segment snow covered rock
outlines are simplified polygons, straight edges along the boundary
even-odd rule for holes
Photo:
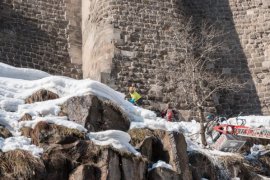
[[[47,122],[42,121],[38,123],[30,134],[33,142],[34,142],[34,144],[41,146],[52,144],[66,144],[74,142],[77,140],[86,138],[85,133],[80,131],[76,129],[72,129],[62,126],[54,124],[47,123]]]
[[[30,104],[37,102],[45,101],[49,100],[58,99],[59,97],[58,95],[50,91],[45,89],[40,89],[42,90],[39,90],[35,92],[30,96],[25,99],[25,103]]]
[[[153,169],[148,172],[148,180],[181,180],[184,178],[181,178],[180,174],[176,173],[176,172],[171,170],[167,168],[162,167],[158,167]]]
[[[88,95],[82,96],[73,97],[67,100],[62,106],[62,113],[66,114],[70,120],[82,125],[87,129],[93,132],[108,130],[119,130],[126,131],[129,129],[130,123],[129,119],[125,115],[119,107],[115,104],[108,100],[101,100],[97,97],[92,95]]]

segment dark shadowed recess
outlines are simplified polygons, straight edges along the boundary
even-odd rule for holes
[[[247,63],[247,59],[240,42],[240,40],[237,32],[235,26],[230,5],[228,0],[217,1],[207,0],[183,0],[179,4],[180,8],[184,11],[185,16],[189,17],[192,16],[194,21],[197,22],[206,21],[212,23],[219,24],[223,26],[222,28],[226,34],[225,35],[226,43],[223,45],[230,49],[230,53],[224,53],[219,55],[222,57],[216,68],[225,69],[230,71],[231,75],[240,78],[240,80],[244,82],[248,82],[248,85],[244,89],[239,92],[232,94],[225,92],[221,95],[219,99],[219,103],[217,106],[218,113],[223,114],[238,114],[239,112],[243,112],[246,114],[261,114],[261,106],[260,102],[250,70]]]

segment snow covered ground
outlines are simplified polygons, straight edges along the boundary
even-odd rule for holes
[[[186,122],[168,122],[164,119],[157,117],[154,112],[134,106],[124,99],[124,95],[99,82],[87,79],[83,80],[77,80],[61,76],[52,76],[44,72],[30,69],[15,68],[2,63],[0,63],[0,123],[8,128],[15,137],[6,139],[0,139],[0,150],[5,151],[16,149],[24,149],[30,151],[37,157],[43,150],[33,145],[27,138],[20,136],[19,129],[24,126],[33,127],[40,121],[45,121],[77,129],[81,131],[87,131],[84,127],[70,121],[65,117],[59,117],[57,116],[60,111],[60,105],[72,96],[79,96],[87,94],[91,94],[106,98],[111,100],[120,106],[128,115],[132,122],[130,128],[140,128],[161,129],[169,131],[178,131],[183,132],[186,137],[189,150],[202,150],[199,144],[200,140],[199,133],[199,125],[196,121]],[[141,155],[129,144],[130,137],[127,133],[119,131],[104,131],[106,132],[88,133],[89,138],[99,145],[110,145],[121,150],[131,152],[137,155]],[[42,102],[38,102],[31,104],[25,104],[24,99],[40,89],[47,89],[59,95],[59,99]],[[270,116],[265,116],[261,117],[255,116],[244,117],[248,125],[256,127],[261,125],[270,127]],[[32,115],[33,120],[19,123],[18,121],[26,112]],[[211,154],[223,154],[220,152],[207,150],[206,153]],[[234,123],[232,118],[229,123]]]

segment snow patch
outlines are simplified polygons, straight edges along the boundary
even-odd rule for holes
[[[23,127],[29,127],[33,129],[34,129],[37,124],[42,121],[49,123],[51,123],[62,126],[72,129],[76,129],[82,132],[87,132],[87,130],[81,125],[74,122],[68,120],[67,117],[48,116],[49,117],[38,117],[34,120],[30,121],[22,121],[18,123],[18,129],[22,128]]]
[[[103,146],[108,145],[112,145],[113,147],[122,151],[125,151],[133,153],[138,156],[142,155],[141,154],[135,150],[135,148],[131,145],[129,143],[131,139],[130,135],[127,133],[122,131],[116,130],[109,130],[105,131],[99,132],[88,133],[88,136],[95,144]]]
[[[159,160],[159,161],[153,164],[152,166],[153,167],[148,170],[149,171],[155,168],[161,167],[173,170],[172,166],[171,165],[166,163],[166,162]]]
[[[18,68],[2,63],[0,63],[0,70],[1,68],[0,75],[2,77],[7,77],[16,79],[33,80],[42,78],[50,76],[48,73],[41,71],[33,69],[23,68]]]
[[[16,137],[11,137],[4,139],[0,137],[0,149],[4,152],[5,152],[18,149],[25,150],[31,152],[33,156],[38,157],[43,153],[43,149],[36,146],[32,144],[31,143],[31,139],[23,136],[18,136]]]

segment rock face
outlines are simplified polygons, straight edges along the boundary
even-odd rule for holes
[[[16,150],[14,151],[9,151],[5,153],[0,154],[0,160],[1,158],[0,165],[0,175],[1,179],[30,179],[41,180],[46,178],[46,170],[44,164],[41,159],[36,158],[32,156],[29,152],[21,150]]]
[[[85,139],[85,133],[78,131],[80,130],[74,129],[70,129],[63,126],[56,125],[54,124],[50,124],[46,122],[42,122],[41,120],[35,127],[30,135],[34,144],[41,146],[45,145],[54,144],[66,144],[74,142],[77,140],[81,139]]]
[[[187,147],[186,142],[183,134],[174,132],[168,132],[160,130],[155,130],[155,131],[147,129],[133,129],[129,131],[132,139],[131,144],[139,148],[142,155],[146,156],[149,160],[153,162],[157,162],[158,160],[162,160],[170,164],[177,173],[181,174],[181,177],[187,179],[187,180],[192,179],[191,173],[189,169],[187,151],[186,153]]]
[[[12,135],[10,131],[6,128],[0,125],[0,137],[5,138],[11,137]]]
[[[267,155],[263,157],[258,160],[253,159],[253,160],[249,162],[242,157],[238,155],[229,156],[209,157],[202,153],[197,151],[193,151],[189,153],[189,162],[191,165],[192,174],[194,180],[200,180],[203,178],[209,179],[226,180],[230,180],[233,178],[238,178],[248,180],[253,180],[257,179],[259,180],[263,179],[258,174],[264,175],[265,176],[269,176],[269,166],[266,165],[264,161],[265,157],[267,159]],[[270,162],[268,158],[266,161]]]
[[[174,171],[171,170],[166,168],[159,167],[154,169],[153,168],[150,172],[149,170],[148,176],[148,180],[182,180],[181,176]]]
[[[69,179],[70,180],[83,180],[94,179],[92,180],[97,179],[101,179],[101,173],[99,168],[94,165],[90,164],[84,164],[86,165],[81,165],[78,167],[70,174]]]
[[[58,169],[61,167],[65,167],[64,175],[66,177],[69,172],[70,174],[69,179],[79,178],[84,179],[88,179],[91,177],[100,177],[97,179],[119,179],[130,180],[128,179],[141,180],[146,179],[148,162],[142,158],[129,153],[121,153],[107,146],[97,146],[92,142],[88,140],[80,140],[82,141],[77,141],[71,144],[61,145],[55,145],[54,147],[50,147],[43,155],[43,159],[46,159],[46,162],[52,162],[51,157],[56,157],[55,161],[60,163],[50,163],[46,165],[51,173],[50,177],[57,177],[58,179],[64,176],[58,173],[53,169]],[[71,172],[71,166],[78,167]],[[59,164],[59,167],[52,167],[55,164]],[[69,162],[66,164],[62,162]],[[87,175],[92,174],[89,176]]]
[[[65,113],[68,117],[71,120],[86,127],[89,131],[100,131],[113,129],[118,130],[126,131],[129,129],[130,123],[128,119],[120,109],[110,101],[106,100],[100,100],[95,96],[89,95],[79,97],[73,97],[67,100],[62,106],[62,113]]]
[[[26,113],[21,117],[22,118],[18,121],[20,122],[21,121],[25,121],[32,120],[32,116],[30,114]]]
[[[32,95],[25,99],[25,103],[30,104],[36,102],[51,100],[59,98],[60,97],[56,94],[50,91],[43,89],[42,89],[32,94]]]
[[[191,167],[193,179],[197,180],[201,180],[202,178],[211,179],[218,179],[218,173],[216,173],[216,170],[218,170],[218,167],[217,167],[204,155],[198,152],[190,152],[189,155],[189,162],[191,165]]]

